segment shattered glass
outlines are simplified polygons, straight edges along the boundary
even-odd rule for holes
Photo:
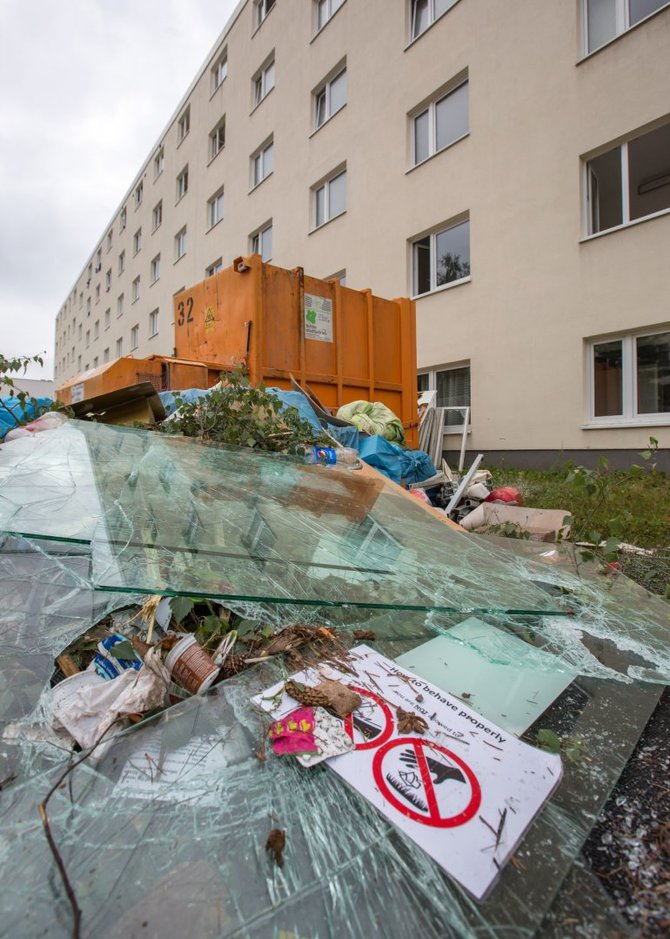
[[[310,466],[294,459],[250,450],[205,446],[189,439],[88,422],[69,422],[13,466],[0,491],[0,530],[21,535],[92,544],[93,580],[98,588],[119,591],[195,595],[317,605],[342,605],[381,608],[481,612],[509,611],[566,613],[558,599],[535,584],[526,567],[512,564],[506,552],[481,545],[432,517],[382,478],[375,480],[351,470]]]

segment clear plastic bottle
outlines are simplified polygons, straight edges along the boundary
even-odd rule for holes
[[[337,465],[354,467],[360,465],[360,460],[358,452],[355,448],[345,447],[331,447],[314,445],[310,447],[305,447],[305,462],[308,464],[317,464],[326,466],[331,465]]]

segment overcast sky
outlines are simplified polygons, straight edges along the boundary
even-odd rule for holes
[[[0,35],[4,36],[0,65],[0,353],[32,355],[47,351],[44,370],[30,370],[31,377],[53,377],[54,319],[99,236],[237,4],[237,0],[0,0]]]

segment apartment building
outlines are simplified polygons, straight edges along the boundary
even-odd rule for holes
[[[173,352],[172,295],[252,251],[281,266],[295,267],[385,296],[412,295],[417,301],[419,387],[435,389],[440,405],[471,405],[468,450],[544,466],[562,454],[584,459],[601,452],[625,461],[653,435],[664,449],[670,444],[670,5],[666,0],[283,0],[242,0],[93,249],[56,319],[56,383],[119,356]],[[449,452],[462,428],[462,417],[454,411],[444,445]]]

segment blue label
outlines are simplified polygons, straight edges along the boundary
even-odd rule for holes
[[[322,447],[314,446],[314,452],[318,463],[325,465],[329,465],[336,464],[336,450],[331,447]]]

